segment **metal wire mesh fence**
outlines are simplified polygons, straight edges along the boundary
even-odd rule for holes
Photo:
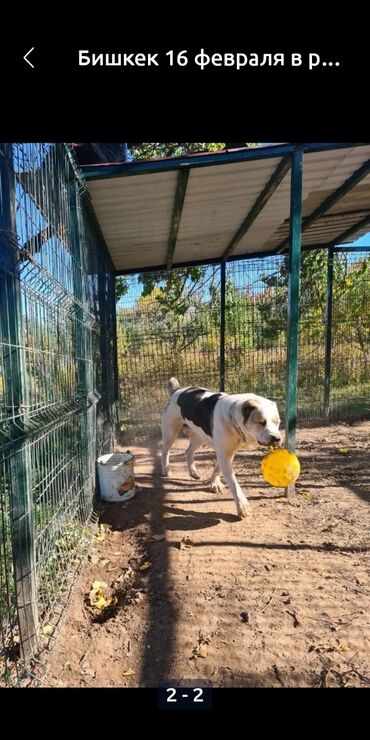
[[[145,436],[158,428],[160,412],[167,398],[167,380],[172,375],[178,376],[184,384],[192,385],[201,382],[210,387],[217,387],[219,380],[219,309],[217,303],[219,299],[220,267],[203,269],[196,284],[182,272],[174,270],[172,275],[179,278],[180,286],[168,286],[167,295],[161,288],[161,282],[152,289],[152,283],[147,286],[136,276],[125,279],[124,287],[128,290],[117,306],[117,336],[120,394],[120,425],[130,438],[136,434]]]
[[[158,431],[161,412],[167,400],[167,379],[175,374],[183,385],[201,385],[216,389],[220,388],[221,304],[221,271],[219,266],[179,269],[167,273],[140,274],[120,279],[121,297],[117,306],[118,357],[120,392],[120,426],[128,442]],[[298,406],[299,420],[308,423],[370,414],[369,348],[370,336],[370,250],[352,250],[334,251],[331,336],[327,332],[328,301],[327,290],[329,254],[327,250],[312,250],[302,254],[299,341]],[[224,376],[226,392],[254,392],[276,399],[284,418],[288,276],[288,262],[284,255],[226,263],[225,296]],[[325,395],[325,386],[329,382],[329,400]],[[327,365],[328,354],[332,365]]]
[[[93,511],[96,454],[113,448],[116,413],[114,314],[115,309],[113,269],[104,251],[104,244],[93,217],[83,184],[68,149],[62,145],[34,144],[0,145],[0,204],[1,211],[0,262],[0,683],[12,682],[26,667],[30,671],[41,648],[49,641],[90,538],[89,522]]]
[[[337,418],[349,413],[356,415],[360,413],[368,414],[370,407],[370,252],[356,252],[349,254],[345,252],[337,255],[337,278],[334,282],[333,317],[332,326],[331,385],[331,414]]]
[[[119,381],[121,427],[128,441],[158,431],[161,411],[167,400],[167,379],[173,374],[184,384],[219,388],[222,374],[226,392],[253,391],[276,399],[284,416],[288,276],[285,256],[226,263],[224,323],[221,319],[221,267],[195,267],[120,279],[121,298],[116,308],[114,274],[84,186],[68,149],[62,145],[36,144],[0,145],[0,683],[10,683],[34,667],[39,651],[50,639],[90,539],[94,492],[96,454],[113,449]],[[299,350],[298,399],[299,419],[309,422],[370,414],[369,350],[370,334],[370,251],[333,251],[331,305],[328,289],[328,251],[309,251],[302,257]],[[118,348],[119,376],[115,363]]]

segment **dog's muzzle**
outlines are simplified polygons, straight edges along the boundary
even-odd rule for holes
[[[269,447],[278,447],[282,445],[282,440],[280,436],[270,435],[270,437],[265,441],[261,442],[261,441],[257,439],[259,446],[271,448]]]
[[[272,435],[270,437],[269,446],[277,447],[281,446],[282,441],[280,436]]]

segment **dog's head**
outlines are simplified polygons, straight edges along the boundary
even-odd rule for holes
[[[266,398],[256,396],[243,402],[241,409],[243,425],[249,435],[253,437],[259,444],[269,446],[277,446],[281,444],[281,435],[279,431],[280,419],[276,403]]]

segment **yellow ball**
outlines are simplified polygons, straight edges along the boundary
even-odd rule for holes
[[[298,478],[300,474],[300,464],[298,459],[295,454],[286,449],[280,448],[272,451],[262,460],[261,467],[262,474],[266,482],[276,487],[286,487],[294,483]]]

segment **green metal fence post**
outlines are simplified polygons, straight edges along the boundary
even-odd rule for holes
[[[221,264],[220,305],[220,384],[220,391],[224,393],[225,387],[225,306],[226,284],[226,264],[224,260]]]
[[[109,292],[109,276],[102,259],[99,264],[98,277],[98,291],[100,326],[100,349],[101,371],[101,396],[98,407],[98,423],[101,424],[102,431],[99,442],[101,449],[101,453],[106,452],[111,452],[114,448],[115,443],[111,403],[110,403],[112,391],[114,392],[115,379],[109,375],[109,361],[111,349],[110,344],[111,331],[108,322],[110,314],[108,310]]]
[[[26,378],[20,285],[18,277],[18,262],[15,209],[15,187],[12,169],[12,145],[0,143],[0,336],[4,348],[3,357],[5,386],[4,391],[8,432],[14,443],[10,455],[10,479],[12,508],[12,542],[15,588],[20,637],[20,646],[23,659],[28,660],[32,654],[36,643],[38,626],[38,614],[36,600],[36,581],[35,548],[32,521],[33,508],[32,497],[31,459],[29,441],[22,441],[27,429],[27,411]]]
[[[327,264],[327,275],[326,298],[325,325],[325,364],[324,387],[324,415],[327,419],[330,414],[330,396],[331,374],[331,360],[332,338],[332,319],[333,297],[333,281],[334,259],[334,250],[332,246],[328,251]]]
[[[119,381],[118,360],[117,323],[116,291],[115,287],[116,285],[116,278],[112,273],[111,277],[112,285],[112,313],[111,318],[113,326],[113,345],[112,349],[113,353],[114,379],[114,404],[113,413],[114,435],[115,439],[119,431],[119,419],[118,415],[119,399]]]
[[[297,397],[298,362],[298,337],[299,303],[300,262],[301,248],[302,184],[302,152],[297,149],[292,156],[291,185],[290,220],[289,265],[287,335],[286,401],[285,446],[292,451],[295,451],[296,439]]]
[[[80,193],[77,179],[73,176],[70,185],[71,241],[73,246],[74,256],[73,292],[80,305],[75,305],[75,329],[77,385],[78,393],[81,401],[82,409],[79,413],[80,423],[80,447],[82,482],[82,488],[79,508],[84,520],[88,519],[91,509],[95,486],[96,413],[95,405],[93,373],[92,340],[92,326],[88,316],[87,295],[86,276],[88,267],[86,263],[84,249],[84,228],[83,215],[81,211]]]

